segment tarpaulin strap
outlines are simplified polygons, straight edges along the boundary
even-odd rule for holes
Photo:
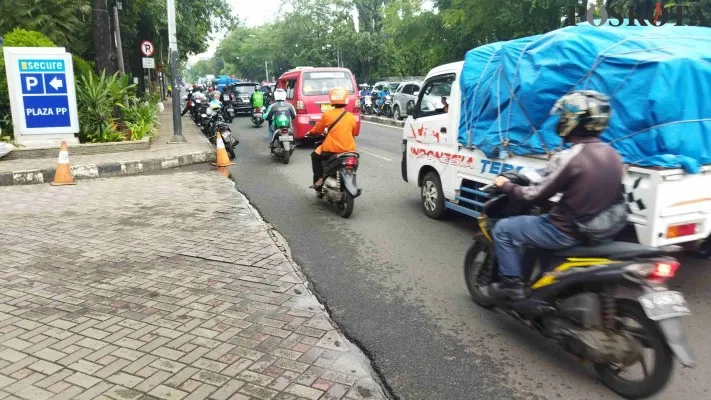
[[[669,122],[657,125],[640,130],[621,137],[613,140],[609,142],[611,144],[619,141],[625,139],[629,138],[638,134],[642,133],[661,127],[672,125],[687,123],[711,123],[711,118],[704,118],[702,119],[684,120]]]
[[[553,155],[545,143],[545,141],[541,134],[533,123],[530,117],[523,106],[519,102],[514,93],[512,87],[509,82],[505,75],[503,75],[504,80],[508,88],[511,99],[517,104],[523,115],[529,123],[533,132],[537,135],[541,142],[541,145],[549,158]],[[501,119],[500,109],[498,115]]]

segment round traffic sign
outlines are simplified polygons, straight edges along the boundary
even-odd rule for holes
[[[140,49],[143,55],[147,57],[150,57],[154,52],[155,48],[152,42],[146,40],[142,42],[141,41]]]

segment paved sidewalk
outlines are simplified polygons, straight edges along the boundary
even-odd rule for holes
[[[28,186],[0,187],[1,228],[0,233],[0,399],[166,399],[384,399],[383,393],[373,376],[365,356],[340,334],[283,251],[228,179],[207,168],[203,170],[92,180],[72,187]]]
[[[182,132],[188,143],[176,144],[168,144],[173,137],[172,104],[169,100],[165,105],[165,110],[160,113],[160,128],[157,136],[148,149],[109,153],[84,155],[74,155],[70,147],[69,152],[73,176],[79,180],[121,175],[130,175],[157,171],[187,165],[215,161],[215,148],[187,117],[182,117]],[[53,181],[59,149],[51,158],[27,159],[0,159],[0,186],[44,183]]]

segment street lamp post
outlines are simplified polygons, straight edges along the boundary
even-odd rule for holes
[[[265,61],[265,81],[268,82],[269,82],[268,64],[268,63],[269,62]]]
[[[186,141],[182,133],[180,101],[180,91],[178,90],[179,72],[179,62],[177,42],[176,31],[175,0],[167,0],[168,28],[170,56],[171,78],[172,93],[173,123],[174,136],[171,141],[173,143],[181,143]]]

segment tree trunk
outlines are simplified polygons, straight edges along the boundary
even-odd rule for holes
[[[107,0],[92,0],[93,16],[92,21],[96,68],[99,73],[105,70],[107,74],[113,74],[118,71],[116,57],[112,44],[111,33],[110,15],[109,14]]]

